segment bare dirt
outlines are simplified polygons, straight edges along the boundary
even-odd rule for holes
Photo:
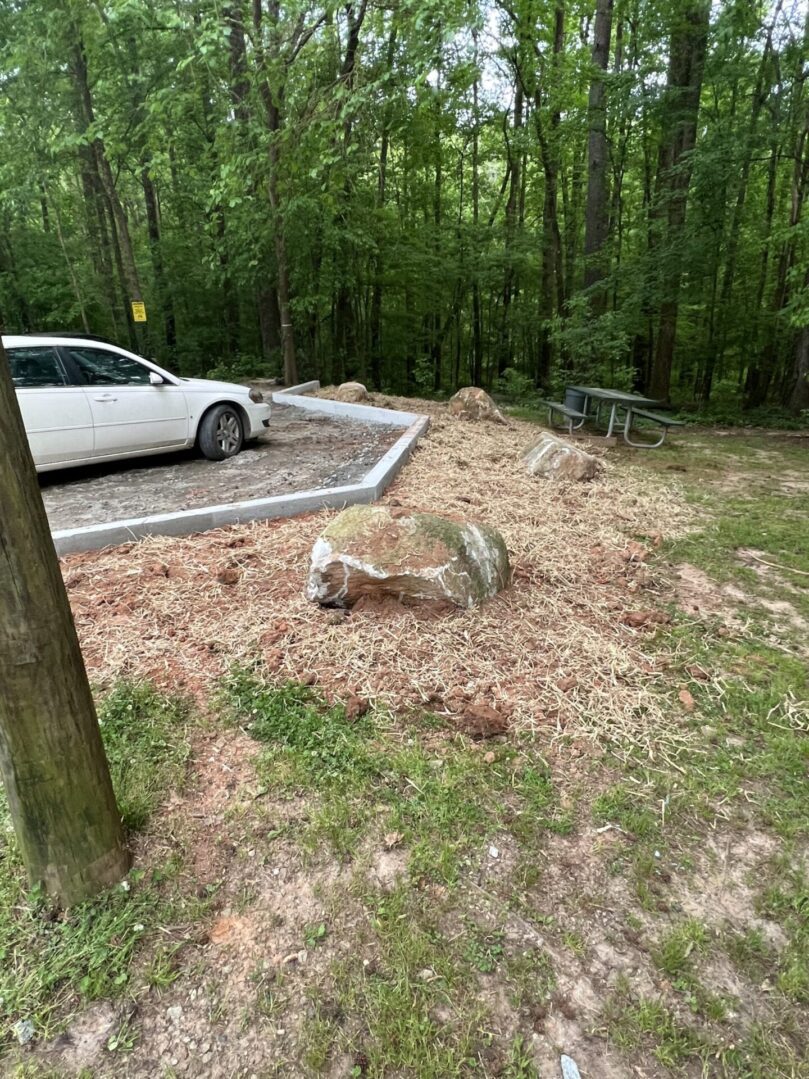
[[[191,451],[142,458],[41,474],[40,485],[52,529],[64,529],[290,493],[302,490],[333,487],[359,481],[401,433],[401,429],[379,425],[365,425],[313,413],[290,406],[274,408],[269,431],[235,457],[222,462],[211,462]]]

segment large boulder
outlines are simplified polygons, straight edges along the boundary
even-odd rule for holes
[[[356,505],[343,510],[327,527],[314,544],[306,590],[307,598],[324,606],[350,607],[364,597],[392,597],[404,603],[435,600],[444,601],[467,608],[477,605],[506,586],[510,576],[508,556],[504,540],[496,530],[486,525],[451,520],[430,514],[393,511],[388,507]]]
[[[334,395],[335,399],[339,401],[351,403],[364,403],[370,400],[368,392],[366,388],[363,384],[356,382],[347,382],[340,385],[337,389]]]
[[[483,420],[505,424],[507,422],[489,395],[481,389],[476,387],[466,387],[459,390],[449,401],[448,408],[450,414],[464,419],[476,421]]]
[[[523,458],[529,473],[549,479],[557,479],[580,481],[592,479],[597,473],[600,466],[598,459],[583,450],[549,433],[544,433],[535,444],[526,451]]]

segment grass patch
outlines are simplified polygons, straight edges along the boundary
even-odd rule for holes
[[[102,701],[98,709],[99,724],[122,819],[129,830],[141,830],[168,792],[182,788],[189,753],[188,732],[189,712],[187,703],[182,699],[161,694],[150,685],[125,682],[117,684]]]
[[[418,736],[394,727],[388,718],[372,711],[350,720],[341,705],[329,706],[313,689],[293,684],[274,687],[254,672],[237,669],[226,679],[223,688],[231,718],[267,747],[257,763],[261,785],[294,793],[317,790],[302,836],[305,849],[314,854],[324,843],[344,859],[353,856],[374,821],[383,833],[395,833],[408,852],[411,876],[455,883],[464,863],[480,851],[485,841],[500,829],[508,829],[529,845],[540,841],[543,831],[566,832],[572,828],[572,817],[559,811],[557,794],[544,760],[527,750],[502,749],[494,763],[484,763],[481,753],[459,736],[449,736],[432,752]],[[421,717],[418,728],[441,729],[434,717]]]
[[[278,687],[267,684],[243,668],[235,668],[223,683],[224,698],[233,720],[246,729],[253,738],[267,746],[258,770],[266,779],[289,788],[314,785],[318,788],[362,785],[379,771],[379,758],[372,745],[376,725],[370,713],[350,721],[342,705],[327,706],[313,689],[292,683]]]
[[[679,1067],[693,1057],[705,1058],[709,1048],[700,1034],[694,1030],[680,1023],[671,1011],[661,1001],[642,997],[634,998],[629,993],[628,986],[624,980],[607,1003],[604,1015],[607,1035],[614,1044],[625,1051],[634,1051],[647,1047],[660,1063],[668,1067]]]
[[[370,890],[362,897],[368,920],[368,935],[360,954],[376,956],[372,964],[365,965],[359,955],[336,961],[331,974],[339,1012],[362,1017],[361,1032],[351,1033],[344,1029],[333,1033],[338,1046],[362,1064],[361,1075],[408,1074],[430,1079],[467,1075],[486,1042],[484,1011],[475,994],[468,970],[477,968],[458,953],[464,942],[450,943],[438,927],[438,910],[429,897],[404,885],[387,894]],[[322,1049],[318,1054],[323,1067]]]
[[[198,917],[205,905],[201,900],[184,898],[180,880],[181,862],[176,857],[147,872],[136,868],[122,884],[65,912],[57,911],[38,888],[29,890],[19,858],[4,797],[0,797],[0,1018],[0,1052],[12,1042],[15,1023],[30,1021],[37,1037],[49,1037],[66,1024],[72,1011],[85,1001],[118,996],[132,988],[133,963],[145,940],[152,941],[161,926]],[[126,683],[116,686],[99,706],[99,723],[122,816],[130,829],[143,829],[167,792],[182,785],[188,753],[188,710],[184,703],[157,693],[151,686]],[[145,974],[146,983],[164,987],[174,979],[174,950],[162,946],[155,951]]]
[[[760,904],[760,913],[779,922],[787,935],[789,943],[780,955],[776,983],[781,992],[796,1003],[804,1005],[809,1004],[809,880],[803,870],[792,863],[788,854],[782,858],[782,864],[776,867],[777,880],[764,891]]]

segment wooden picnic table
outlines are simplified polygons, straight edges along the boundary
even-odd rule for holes
[[[610,405],[610,414],[607,432],[607,437],[612,436],[618,409],[623,408],[630,412],[634,409],[642,409],[655,406],[659,406],[663,403],[658,400],[632,393],[605,388],[571,385],[566,389],[581,393],[586,398],[581,412],[588,414],[588,406],[591,400],[596,402],[596,414],[602,404]]]

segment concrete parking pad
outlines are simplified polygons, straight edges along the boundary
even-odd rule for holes
[[[402,434],[401,428],[378,423],[367,424],[287,405],[274,408],[269,432],[237,456],[223,462],[210,462],[190,451],[42,474],[39,480],[51,527],[55,531],[274,496],[310,489],[335,488],[359,482]]]

